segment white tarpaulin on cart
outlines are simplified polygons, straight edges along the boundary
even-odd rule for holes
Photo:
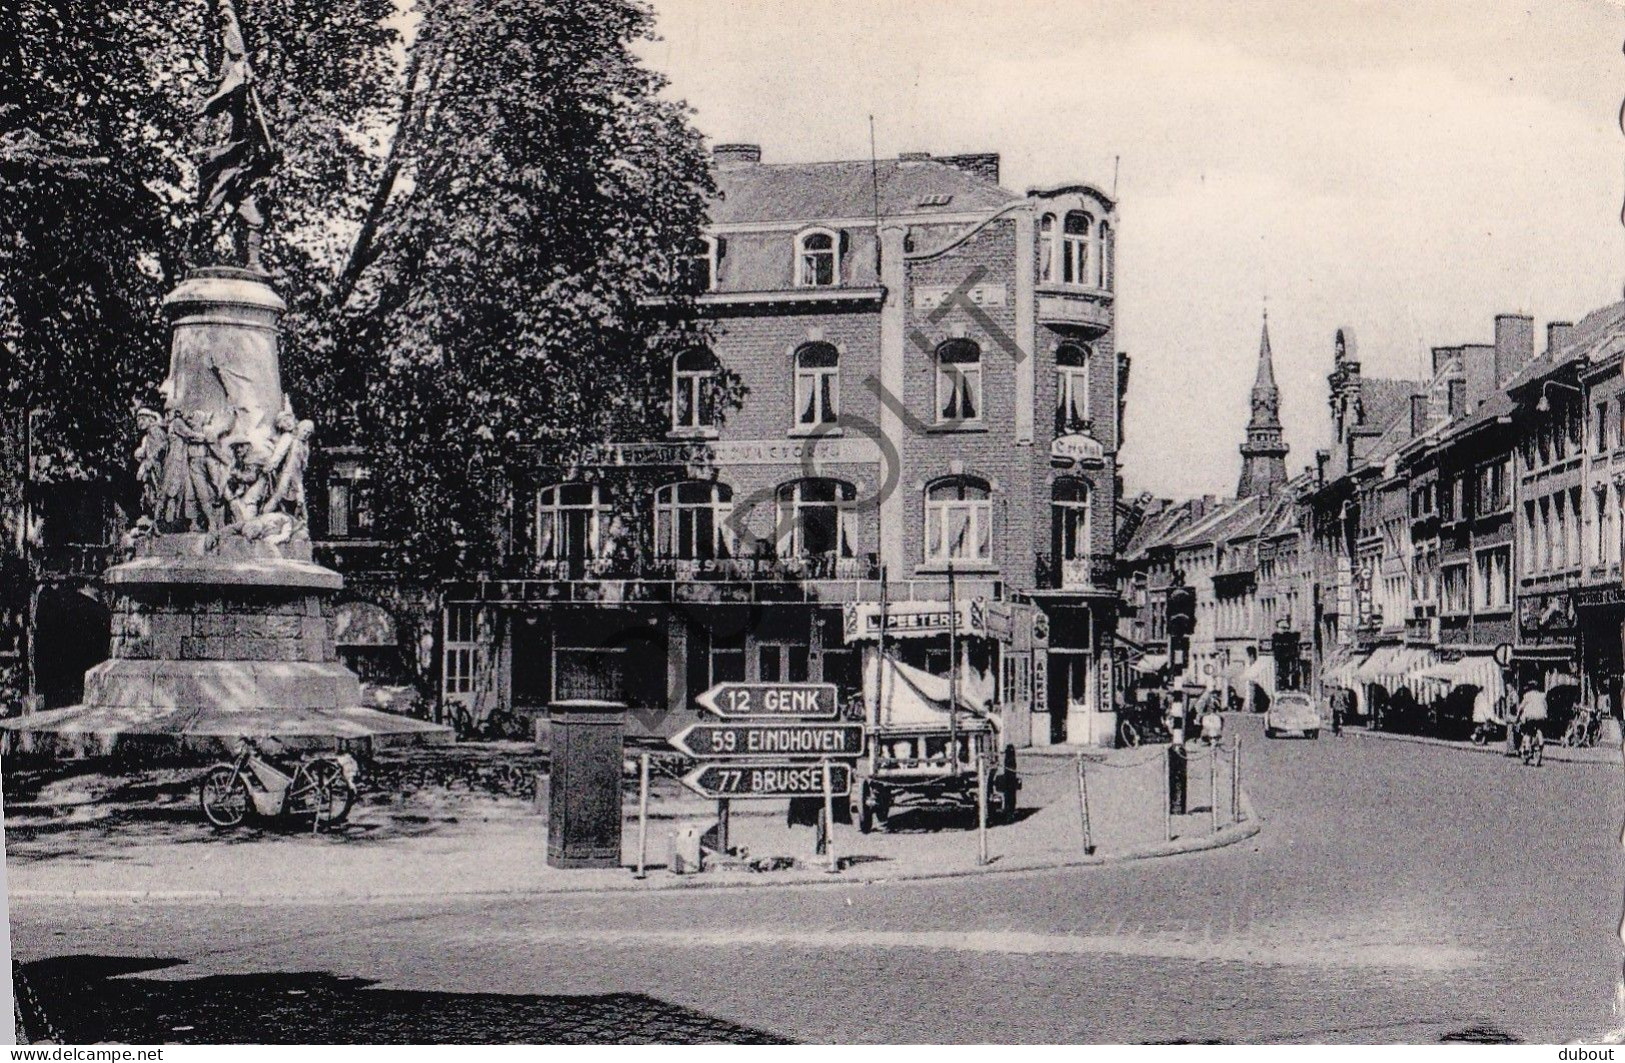
[[[882,659],[877,649],[864,650],[864,691],[868,725],[886,728],[947,727],[951,680],[908,665],[889,656]],[[961,712],[973,718],[988,718],[993,697],[992,678],[962,664],[959,682],[959,703]]]

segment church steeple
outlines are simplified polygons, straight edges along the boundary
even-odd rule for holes
[[[1266,310],[1264,316],[1257,371],[1250,398],[1251,416],[1248,424],[1246,440],[1240,447],[1243,463],[1237,494],[1239,499],[1266,495],[1287,480],[1285,461],[1288,448],[1284,441],[1279,415],[1279,394],[1274,377]]]

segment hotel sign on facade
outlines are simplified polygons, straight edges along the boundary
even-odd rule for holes
[[[812,463],[843,464],[879,463],[879,450],[871,439],[829,437],[780,440],[700,441],[599,444],[587,448],[581,458],[580,465],[622,467],[663,466],[797,465]]]

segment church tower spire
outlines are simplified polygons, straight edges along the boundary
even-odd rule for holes
[[[1287,479],[1285,459],[1288,452],[1279,418],[1279,395],[1274,376],[1266,310],[1264,316],[1257,371],[1250,398],[1251,412],[1245,441],[1240,447],[1243,463],[1237,490],[1237,498],[1247,498],[1267,495]]]

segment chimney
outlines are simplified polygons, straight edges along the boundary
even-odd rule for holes
[[[1448,381],[1447,402],[1448,418],[1454,420],[1466,414],[1467,382],[1462,379],[1453,379]]]
[[[1499,387],[1506,384],[1516,372],[1534,356],[1533,321],[1529,315],[1502,314],[1495,317],[1495,385]]]
[[[1418,437],[1426,431],[1428,426],[1428,411],[1429,397],[1425,394],[1415,394],[1410,397],[1410,432],[1412,437]]]
[[[759,144],[731,143],[714,145],[712,152],[713,161],[720,168],[731,168],[757,164],[761,163],[761,148]]]
[[[1433,347],[1432,352],[1432,374],[1436,377],[1450,360],[1460,354],[1460,348],[1454,347]]]
[[[1471,412],[1489,399],[1498,386],[1497,365],[1497,348],[1482,344],[1461,346],[1463,372],[1466,386],[1466,405],[1463,412]]]
[[[1000,179],[1000,155],[996,153],[973,153],[938,157],[935,161],[955,168],[996,185]]]
[[[1554,353],[1569,345],[1574,326],[1571,322],[1552,321],[1547,325],[1547,350]]]

